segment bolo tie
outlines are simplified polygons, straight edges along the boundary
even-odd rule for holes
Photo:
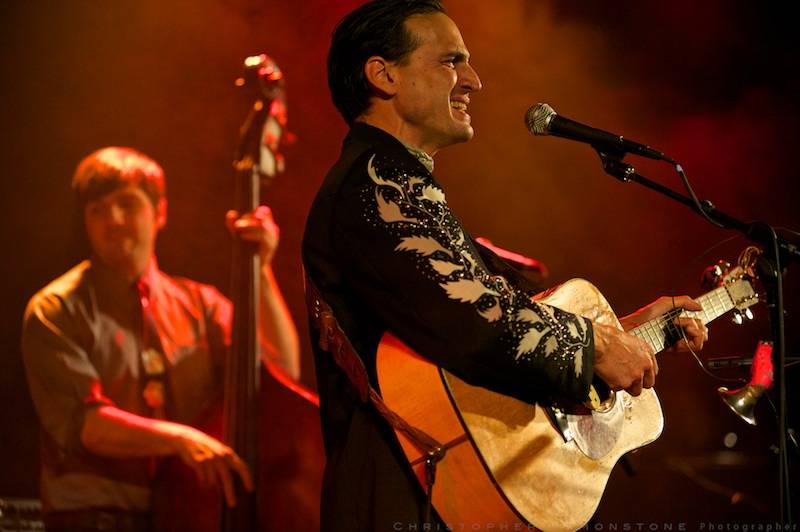
[[[141,310],[141,367],[145,378],[142,387],[142,397],[145,403],[151,410],[152,418],[166,419],[166,399],[167,395],[166,382],[166,361],[151,305],[150,285],[140,278],[136,285],[138,291]]]

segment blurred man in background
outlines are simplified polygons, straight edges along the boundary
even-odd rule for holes
[[[232,304],[214,287],[166,274],[159,269],[154,252],[157,235],[166,223],[167,205],[163,168],[147,156],[131,148],[109,147],[94,152],[79,164],[73,182],[92,256],[50,283],[32,298],[25,313],[22,341],[23,356],[32,396],[42,425],[41,492],[47,530],[151,530],[156,458],[174,455],[195,471],[199,483],[222,490],[229,505],[235,505],[234,481],[238,477],[249,490],[254,484],[247,466],[225,443],[191,426],[221,397],[223,364],[230,343]],[[299,345],[296,331],[272,271],[271,261],[278,245],[279,231],[267,206],[243,215],[229,211],[226,222],[236,237],[256,243],[261,260],[260,302],[258,328],[263,363],[278,367],[295,380],[299,377]]]

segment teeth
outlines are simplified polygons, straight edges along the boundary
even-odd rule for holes
[[[450,101],[450,104],[452,108],[462,111],[466,111],[467,107],[468,106],[464,103],[459,101]]]

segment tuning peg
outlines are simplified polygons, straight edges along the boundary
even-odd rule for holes
[[[732,322],[737,325],[741,325],[743,323],[744,319],[742,313],[737,309],[736,308],[733,312],[732,317]]]
[[[754,314],[750,308],[746,308],[744,311],[744,316],[749,320],[753,320],[754,318]]]

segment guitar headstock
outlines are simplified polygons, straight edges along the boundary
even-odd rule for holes
[[[740,258],[738,265],[732,267],[729,262],[721,261],[717,264],[706,269],[703,276],[703,284],[718,287],[724,287],[732,303],[734,309],[733,322],[740,325],[745,319],[753,319],[753,312],[749,309],[759,301],[759,296],[754,286],[755,276],[752,266],[744,262],[742,257],[749,255],[746,250]]]
[[[273,178],[284,170],[284,159],[278,148],[291,136],[286,130],[287,118],[286,96],[283,73],[275,62],[265,54],[247,57],[244,62],[244,75],[236,80],[236,86],[252,89],[255,102],[248,116],[241,128],[240,135],[241,141],[236,153],[235,164],[237,169],[250,168],[262,178]]]

